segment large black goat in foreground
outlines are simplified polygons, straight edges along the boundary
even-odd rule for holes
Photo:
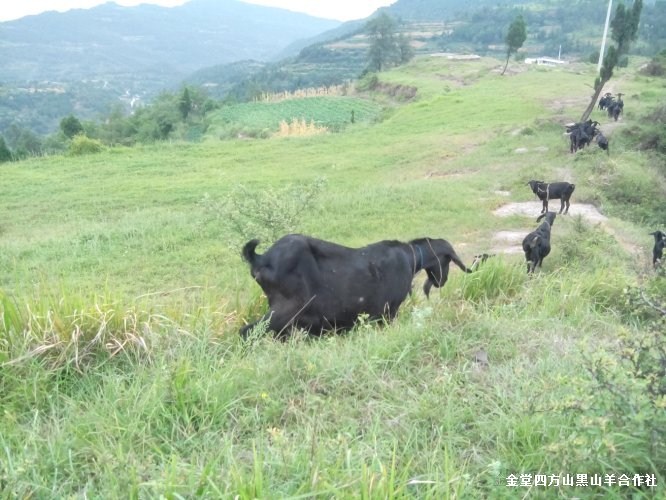
[[[268,321],[268,328],[283,337],[291,327],[302,328],[315,335],[325,330],[347,329],[353,326],[359,315],[367,314],[369,319],[394,318],[400,306],[410,292],[414,275],[424,269],[428,277],[424,289],[427,294],[432,286],[441,287],[447,280],[451,260],[465,272],[471,272],[458,257],[450,243],[442,239],[421,238],[409,242],[383,241],[355,249],[302,235],[292,234],[281,238],[263,254],[257,254],[255,250],[260,241],[254,239],[246,243],[242,251],[243,258],[250,264],[251,274],[267,296],[270,310],[262,319]],[[240,332],[244,338],[257,322],[244,326]]]
[[[523,240],[522,245],[524,251],[527,264],[527,270],[528,274],[534,272],[537,266],[542,266],[543,259],[550,253],[551,248],[550,243],[551,229],[557,214],[553,212],[546,212],[538,217],[536,221],[538,222],[545,217],[545,221],[538,226],[536,230],[528,234]]]
[[[658,267],[661,263],[663,256],[663,252],[666,245],[666,234],[663,232],[658,230],[649,234],[654,236],[655,241],[653,249],[653,267]]]
[[[548,203],[550,199],[561,199],[561,207],[559,213],[561,214],[564,209],[564,214],[568,213],[570,202],[570,198],[575,189],[575,184],[564,182],[545,183],[544,181],[534,180],[530,180],[527,184],[529,185],[533,192],[543,203],[541,214],[548,212]]]

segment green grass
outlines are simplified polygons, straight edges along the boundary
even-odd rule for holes
[[[642,194],[665,193],[659,171],[663,158],[636,151],[622,132],[666,96],[664,81],[635,76],[635,66],[621,72],[612,80],[624,90],[627,115],[611,137],[612,155],[591,148],[570,156],[561,124],[578,118],[594,78],[591,66],[552,69],[529,68],[501,79],[494,71],[499,61],[450,62],[435,58],[419,59],[380,78],[419,88],[415,102],[392,105],[374,122],[387,98],[378,95],[367,111],[374,116],[334,133],[316,136],[168,144],[107,151],[82,157],[50,157],[3,165],[0,228],[0,490],[6,497],[58,497],[351,498],[498,498],[570,496],[620,498],[629,492],[618,488],[510,489],[504,480],[508,474],[656,473],[662,461],[611,418],[603,441],[579,450],[580,439],[594,437],[567,404],[593,402],[595,394],[585,379],[585,357],[616,346],[621,335],[638,335],[646,327],[632,315],[623,290],[646,280],[652,238],[635,201],[617,195],[628,181]],[[540,273],[528,278],[521,253],[493,257],[469,276],[452,267],[449,282],[427,301],[420,291],[421,275],[394,324],[378,325],[362,321],[349,334],[310,339],[296,333],[286,344],[262,337],[242,344],[236,332],[244,321],[260,317],[266,303],[233,244],[237,237],[219,217],[211,217],[210,205],[221,206],[243,185],[249,193],[275,193],[325,177],[326,185],[295,230],[355,247],[380,239],[447,238],[468,265],[476,253],[491,251],[496,230],[532,230],[535,220],[522,217],[498,218],[491,211],[507,202],[533,199],[524,182],[536,176],[554,180],[566,174],[578,185],[572,202],[593,201],[611,219],[599,228],[572,217],[559,217],[553,229],[553,249]],[[278,114],[270,105],[252,105],[264,114],[251,127],[271,128]],[[488,366],[474,362],[478,350],[488,353]]]

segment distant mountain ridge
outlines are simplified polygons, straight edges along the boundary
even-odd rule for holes
[[[607,4],[598,0],[474,0],[400,0],[365,19],[342,23],[273,8],[243,3],[237,0],[192,0],[180,7],[168,8],[145,5],[129,8],[110,3],[91,9],[33,16],[0,24],[0,134],[14,126],[45,134],[57,129],[60,118],[72,113],[82,119],[108,118],[109,112],[149,103],[161,90],[173,91],[184,84],[201,87],[213,98],[243,101],[264,93],[290,91],[300,88],[329,86],[360,77],[367,65],[369,40],[363,29],[369,19],[384,11],[398,22],[398,32],[408,39],[416,54],[455,52],[504,57],[504,38],[507,27],[518,13],[526,16],[528,38],[519,55],[550,55],[589,61],[598,49]],[[649,55],[666,46],[666,0],[645,0],[636,54]]]
[[[179,81],[183,76],[205,67],[246,59],[269,60],[276,56],[283,48],[299,39],[310,37],[339,26],[340,22],[274,8],[245,3],[235,0],[192,0],[181,6],[168,8],[145,4],[134,7],[123,7],[111,2],[89,9],[76,9],[63,13],[51,12],[0,23],[0,82],[13,82],[97,79],[131,79],[135,75],[147,80],[157,79],[167,84]]]

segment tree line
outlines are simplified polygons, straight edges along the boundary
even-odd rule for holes
[[[202,88],[185,85],[177,93],[163,92],[149,105],[143,106],[128,115],[121,105],[115,105],[108,115],[100,121],[83,121],[73,115],[62,117],[58,132],[41,137],[28,129],[14,124],[7,128],[0,138],[0,162],[18,160],[31,156],[62,153],[79,154],[96,151],[105,146],[131,146],[138,143],[149,143],[166,140],[196,141],[204,135],[209,125],[207,114],[228,102],[249,101],[267,92],[278,90],[291,91],[303,88],[338,83],[340,75],[336,74],[334,78],[313,81],[277,68],[273,68],[259,73],[231,91],[224,100],[212,100]],[[383,13],[367,22],[363,29],[369,38],[369,47],[363,59],[362,73],[381,71],[405,63],[411,59],[413,52],[406,37],[400,34],[398,21]],[[311,47],[303,50],[303,58],[311,57],[317,50]],[[352,78],[360,76],[358,72],[348,77]]]
[[[196,141],[204,135],[209,125],[207,113],[225,104],[225,101],[213,100],[200,88],[185,85],[176,93],[163,92],[149,105],[141,107],[129,115],[117,104],[102,121],[81,121],[72,114],[61,119],[59,131],[42,138],[27,129],[14,125],[8,127],[0,138],[0,162],[18,160],[30,156],[68,152],[73,154],[96,150],[104,146],[131,145],[166,140]],[[401,23],[382,11],[365,24],[363,30],[368,40],[368,47],[363,59],[364,65],[356,77],[384,70],[408,62],[414,54],[406,36],[400,32]],[[600,91],[629,51],[630,43],[637,40],[642,1],[635,0],[632,8],[627,10],[620,3],[613,21],[613,39],[618,43],[609,49],[599,78],[594,89]],[[543,19],[534,28],[529,21],[534,19],[529,9],[484,8],[471,15],[473,19],[482,20],[488,12],[501,11],[505,17],[495,18],[495,29],[501,31],[506,50],[505,71],[510,57],[525,43],[528,26],[531,33],[542,25]],[[298,88],[313,86],[312,81],[303,81],[302,74],[294,81],[294,75],[277,67],[254,76],[244,83],[243,91],[238,90],[226,97],[226,101],[248,101],[263,93],[276,91],[276,80],[278,90],[294,91]],[[648,23],[651,40],[660,40],[662,28],[651,19]],[[302,50],[302,57],[322,56],[323,46],[312,46]],[[666,0],[658,0],[653,8],[666,16]],[[570,19],[559,8],[548,14],[557,19]],[[333,84],[332,80],[319,82],[315,86]],[[589,6],[590,1],[582,0],[578,4]],[[456,37],[455,32],[444,36]],[[501,27],[498,18],[503,20]]]

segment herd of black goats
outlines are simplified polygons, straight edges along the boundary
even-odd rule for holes
[[[567,126],[566,130],[570,135],[570,152],[574,153],[588,145],[595,139],[599,147],[609,153],[609,144],[608,140],[598,128],[599,122],[588,119],[587,121],[575,123],[574,125]],[[607,110],[608,117],[617,121],[624,108],[624,103],[622,100],[622,93],[617,94],[617,101],[610,93],[606,93],[599,101],[598,106],[600,110]]]
[[[360,248],[351,248],[299,234],[290,234],[279,239],[263,254],[255,253],[259,240],[248,241],[242,249],[243,259],[249,263],[251,274],[268,298],[269,312],[260,320],[243,327],[240,332],[244,339],[259,322],[266,322],[268,330],[275,332],[278,338],[285,338],[293,327],[302,329],[311,334],[318,335],[325,331],[339,331],[351,328],[362,315],[370,320],[393,319],[402,303],[412,291],[412,282],[415,275],[423,269],[428,276],[422,289],[427,297],[432,286],[439,288],[446,283],[451,261],[468,274],[492,255],[488,254],[476,255],[471,268],[466,267],[448,241],[441,239],[421,238],[407,242],[395,241],[382,241]],[[526,258],[528,274],[534,272],[551,250],[551,230],[557,214],[548,210],[549,200],[560,200],[559,214],[567,214],[575,185],[571,183],[530,180],[527,184],[542,203],[541,213],[536,221],[542,223],[522,240],[522,247]],[[608,139],[597,128],[598,122],[590,120],[566,127],[570,137],[572,154],[595,140],[603,150],[609,151]],[[616,121],[623,110],[624,104],[619,93],[617,100],[608,92],[599,102],[599,108]],[[660,265],[666,243],[666,232],[656,231],[650,234],[654,236],[653,263],[654,268]]]

